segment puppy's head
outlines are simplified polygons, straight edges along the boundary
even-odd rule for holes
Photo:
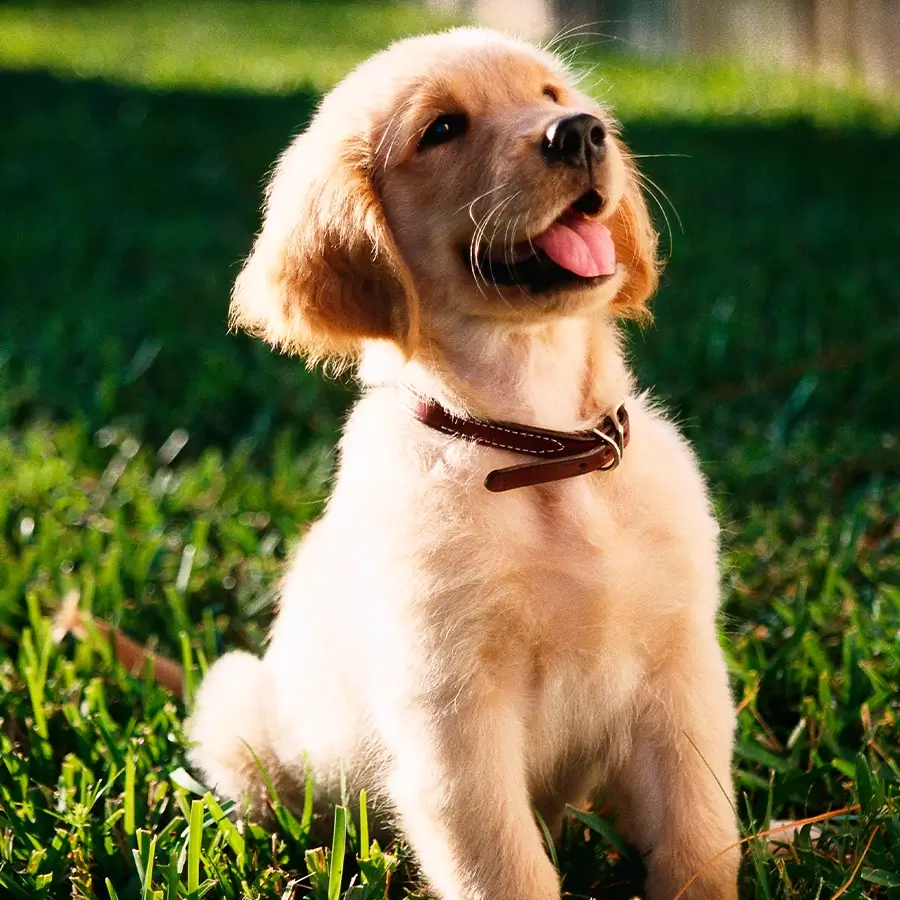
[[[433,328],[449,315],[526,322],[585,312],[603,306],[624,315],[641,315],[657,283],[656,240],[634,167],[607,112],[578,90],[557,58],[492,32],[464,29],[402,41],[367,61],[326,97],[309,127],[282,155],[268,189],[263,228],[236,284],[231,309],[232,323],[312,359],[351,357],[367,339],[390,339],[412,354],[422,326]]]

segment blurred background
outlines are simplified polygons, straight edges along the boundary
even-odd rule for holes
[[[545,39],[570,26],[598,27],[591,40],[619,41],[643,56],[671,56],[685,54],[709,58],[732,57],[756,65],[776,64],[840,81],[851,75],[860,76],[869,88],[879,91],[895,88],[900,80],[900,57],[895,50],[900,44],[900,5],[893,0],[729,0],[542,0],[426,0],[433,10],[463,13],[487,25],[514,30],[534,39]]]
[[[898,385],[900,381],[900,2],[896,0],[427,0],[170,0],[3,2],[0,7],[0,753],[0,834],[17,834],[15,846],[0,841],[0,888],[25,884],[25,896],[47,896],[75,866],[85,885],[101,873],[127,894],[137,877],[130,854],[135,808],[159,829],[184,814],[158,794],[184,749],[180,723],[195,677],[226,646],[261,647],[283,556],[321,507],[333,464],[335,438],[354,389],[225,330],[229,289],[257,228],[263,181],[275,157],[308,119],[319,97],[357,62],[397,37],[474,20],[553,43],[624,123],[624,138],[640,159],[668,263],[649,328],[628,331],[634,367],[697,445],[724,526],[725,641],[741,711],[737,769],[746,823],[823,811],[866,797],[865,817],[845,821],[827,848],[754,869],[745,896],[828,896],[842,885],[872,827],[865,897],[887,897],[900,866],[896,798],[900,665]],[[185,705],[113,665],[102,642],[52,645],[50,618],[64,596],[187,666]],[[122,824],[78,826],[58,853],[31,859],[34,846],[52,846],[68,785],[96,786],[103,770],[119,771],[122,747],[133,747],[132,829],[111,844],[102,837]],[[566,856],[571,884],[590,890],[580,848]],[[261,838],[257,849],[274,871],[304,857],[281,859]],[[111,816],[123,801],[118,781],[100,801]],[[220,841],[208,858],[227,870],[230,849]],[[179,831],[169,829],[158,844],[180,852]]]

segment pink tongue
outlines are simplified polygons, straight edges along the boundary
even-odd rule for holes
[[[541,235],[533,239],[533,243],[542,249],[555,263],[581,277],[594,277],[614,274],[616,266],[615,249],[610,232],[604,225],[577,215],[566,215]]]

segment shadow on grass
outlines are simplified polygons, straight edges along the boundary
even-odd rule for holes
[[[309,116],[316,99],[311,93],[280,97],[241,94],[159,93],[92,80],[61,80],[48,74],[0,73],[0,112],[6,133],[0,183],[5,228],[0,248],[4,285],[0,315],[0,425],[19,425],[38,415],[85,420],[90,428],[121,420],[152,441],[162,441],[176,426],[188,429],[195,447],[211,443],[227,446],[247,436],[264,443],[276,428],[291,426],[301,441],[332,438],[349,393],[242,336],[225,334],[229,287],[257,226],[262,180],[275,157]],[[684,225],[683,234],[669,209],[674,235],[673,255],[655,305],[656,325],[633,341],[633,356],[644,381],[673,403],[705,454],[724,463],[737,437],[770,458],[795,447],[867,447],[862,469],[896,466],[883,460],[884,434],[896,427],[895,386],[900,378],[896,348],[900,315],[900,220],[895,211],[900,189],[900,135],[820,130],[802,122],[756,125],[653,120],[626,124],[626,138],[638,154],[686,154],[641,160],[644,168],[670,195]]]
[[[122,420],[153,441],[162,441],[175,427],[187,428],[197,448],[207,443],[229,444],[250,434],[265,440],[273,423],[289,423],[305,438],[335,431],[335,413],[345,401],[345,390],[309,375],[301,364],[269,353],[259,342],[225,333],[230,286],[257,226],[262,181],[276,155],[310,115],[316,98],[310,93],[280,99],[238,94],[162,93],[116,87],[97,81],[62,81],[50,75],[4,73],[0,79],[0,109],[8,127],[2,175],[5,234],[0,252],[6,276],[0,318],[1,424],[20,424],[39,414],[65,419],[84,417],[91,427]]]

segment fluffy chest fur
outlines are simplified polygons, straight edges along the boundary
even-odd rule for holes
[[[354,498],[355,529],[371,528],[371,538],[357,556],[363,580],[348,596],[364,598],[368,613],[361,621],[381,620],[382,646],[396,646],[398,657],[411,642],[419,654],[413,668],[424,681],[440,681],[450,697],[478,673],[500,694],[516,695],[528,733],[534,771],[551,770],[582,741],[595,744],[618,732],[625,733],[647,677],[663,666],[673,638],[703,604],[711,615],[714,605],[716,531],[692,454],[674,429],[636,396],[627,400],[634,435],[622,465],[613,473],[597,473],[555,484],[492,495],[480,484],[487,470],[509,464],[511,455],[438,434],[411,420],[391,391],[382,391],[363,400],[348,425],[343,450],[345,473],[370,473],[340,484],[332,514],[339,516],[343,491]],[[712,585],[710,597],[696,597],[697,577]],[[385,621],[405,624],[395,640],[385,633]]]

